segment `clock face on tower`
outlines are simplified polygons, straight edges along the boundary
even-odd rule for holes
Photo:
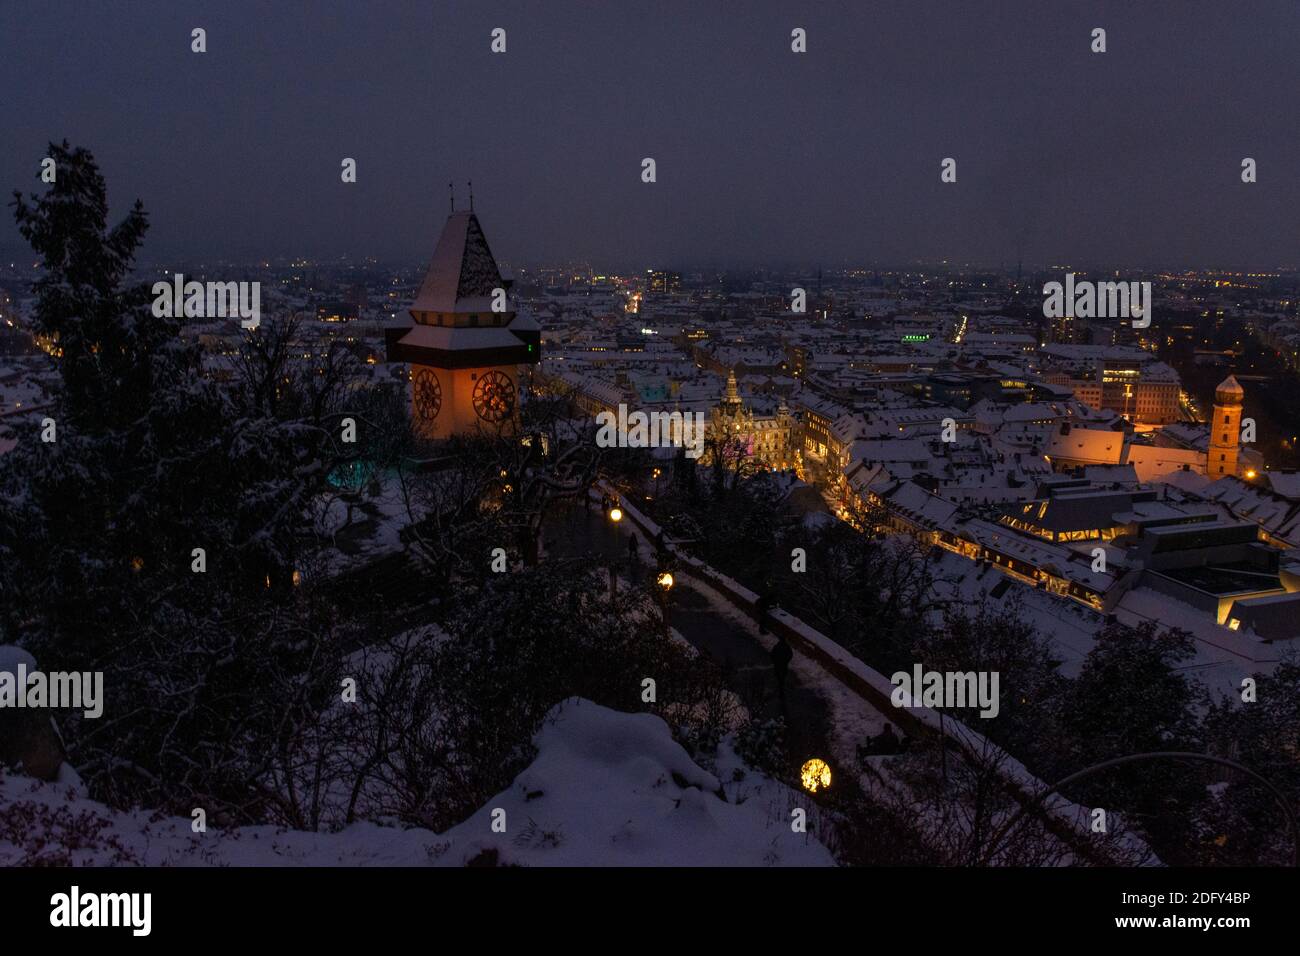
[[[499,423],[511,415],[515,406],[515,398],[514,385],[508,376],[501,372],[493,370],[487,372],[480,376],[473,389],[472,401],[475,412],[482,419],[490,423]]]
[[[436,418],[441,408],[442,395],[439,380],[434,372],[426,368],[421,368],[416,371],[413,378],[413,395],[415,412],[418,418],[425,422],[429,422]]]

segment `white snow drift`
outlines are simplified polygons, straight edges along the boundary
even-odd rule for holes
[[[301,832],[266,826],[192,833],[189,818],[159,817],[147,811],[116,812],[79,795],[77,785],[48,784],[12,774],[0,775],[0,819],[76,821],[83,832],[87,818],[103,828],[91,848],[72,850],[69,861],[77,865],[107,865],[124,862],[148,865],[463,865],[471,861],[532,866],[557,865],[834,865],[829,851],[811,835],[792,833],[788,806],[806,801],[784,787],[749,770],[745,786],[751,798],[739,802],[736,785],[728,784],[731,800],[722,798],[720,780],[696,765],[671,737],[667,724],[651,714],[623,714],[575,697],[555,708],[535,739],[538,755],[509,788],[445,834],[359,823],[336,833]],[[57,860],[65,850],[52,832],[43,835],[53,843],[39,848],[19,831],[0,828],[0,865]],[[493,831],[494,811],[504,811],[505,833]]]

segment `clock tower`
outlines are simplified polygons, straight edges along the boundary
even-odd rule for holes
[[[418,437],[434,440],[465,434],[513,434],[518,425],[521,367],[540,360],[540,332],[537,323],[526,316],[518,316],[508,291],[513,281],[503,278],[473,210],[452,212],[443,229],[426,274],[409,312],[414,323],[385,329],[387,361],[410,364],[412,427]]]
[[[1243,410],[1244,390],[1235,376],[1231,375],[1216,387],[1207,456],[1207,475],[1212,479],[1237,475],[1240,450],[1241,423]]]

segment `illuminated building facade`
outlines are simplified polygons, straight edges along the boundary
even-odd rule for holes
[[[1182,417],[1179,401],[1180,384],[1176,372],[1162,362],[1145,363],[1109,360],[1098,362],[1086,371],[1078,369],[1054,369],[1043,372],[1042,380],[1048,384],[1069,386],[1077,400],[1093,408],[1114,412],[1137,424],[1161,425],[1179,421]]]
[[[647,270],[645,277],[645,291],[649,293],[675,293],[681,291],[681,277],[680,273],[657,270]]]
[[[774,415],[759,415],[745,406],[739,394],[734,370],[729,372],[724,393],[718,405],[712,411],[709,435],[717,443],[726,442],[730,447],[739,449],[745,457],[754,459],[764,466],[777,470],[791,467],[790,451],[793,419],[783,401]]]

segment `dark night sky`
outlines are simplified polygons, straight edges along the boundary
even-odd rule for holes
[[[608,267],[867,262],[949,258],[1013,264],[1020,246],[1026,263],[1275,267],[1300,263],[1300,2],[1047,2],[715,2],[358,2],[64,2],[5,0],[0,6],[0,185],[33,189],[48,140],[66,138],[95,152],[106,174],[115,211],[140,196],[152,216],[146,256],[368,255],[415,260],[429,255],[447,209],[447,181],[474,179],[477,209],[498,255],[517,264],[584,258]],[[939,163],[945,155],[958,159],[958,184],[940,184]],[[488,35],[496,25],[508,30],[508,53],[492,55]],[[1242,185],[1239,162],[1248,155],[1259,163],[1259,183]],[[790,53],[790,29],[808,29],[808,54]],[[208,53],[190,53],[192,27],[208,29]],[[1108,53],[1089,52],[1092,27],[1107,28]],[[358,159],[358,184],[339,181],[344,156]],[[657,159],[659,182],[640,183],[640,160]],[[6,212],[0,246],[20,241]]]

